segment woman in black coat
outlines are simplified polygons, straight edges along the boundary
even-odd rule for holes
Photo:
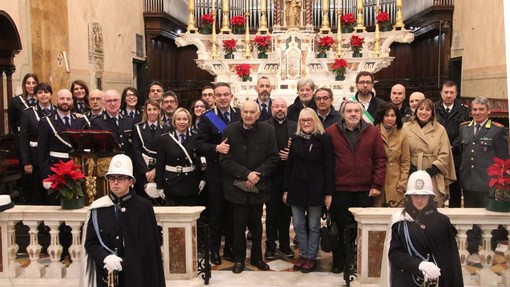
[[[324,204],[329,209],[333,193],[334,173],[334,157],[332,144],[330,136],[324,133],[324,128],[316,113],[311,108],[305,107],[300,111],[296,136],[293,137],[289,153],[286,171],[287,191],[283,196],[284,203],[291,204],[294,228],[301,252],[301,256],[294,266],[294,270],[300,270],[305,273],[313,271],[317,264],[317,254],[319,249],[321,212]],[[307,219],[309,228],[307,232],[306,224]]]
[[[166,199],[170,205],[187,206],[197,205],[198,193],[202,190],[205,185],[205,181],[201,181],[201,162],[196,150],[196,141],[198,136],[189,131],[191,120],[191,114],[185,108],[178,108],[174,113],[172,123],[175,129],[175,131],[164,134],[161,139],[158,149],[158,160],[156,166],[156,181],[157,189],[163,189]]]

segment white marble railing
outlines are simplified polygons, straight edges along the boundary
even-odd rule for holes
[[[506,259],[506,266],[510,266],[510,253],[507,240],[506,245],[502,244],[497,252],[500,262],[495,262],[494,259],[496,254],[491,248],[492,231],[500,225],[509,232],[510,228],[510,213],[501,213],[488,211],[480,208],[455,208],[451,209],[441,208],[440,212],[448,216],[458,232],[457,240],[463,272],[464,286],[510,286],[510,268],[504,267]],[[351,286],[379,286],[380,267],[383,254],[383,248],[385,235],[391,216],[401,208],[349,208],[358,223],[358,255],[357,262],[358,274]],[[474,223],[482,230],[482,243],[478,253],[471,256],[467,250],[467,232],[472,229]],[[469,266],[468,260],[474,257],[479,258],[481,264],[476,267]]]
[[[63,210],[57,206],[15,206],[15,207],[0,213],[0,286],[78,286],[82,255],[81,238],[81,228],[85,220],[87,208],[75,210]],[[158,224],[162,228],[163,240],[162,250],[164,270],[167,286],[204,286],[203,280],[197,276],[197,226],[196,222],[205,207],[154,207]],[[29,243],[26,249],[28,254],[29,264],[20,264],[16,257],[19,247],[16,241],[15,226],[19,221],[29,228]],[[64,221],[71,229],[72,243],[69,249],[70,258],[72,262],[68,267],[59,261],[63,248],[59,242],[59,226]],[[41,260],[41,246],[38,239],[38,227],[41,222],[49,228],[50,242],[46,249],[50,260]]]

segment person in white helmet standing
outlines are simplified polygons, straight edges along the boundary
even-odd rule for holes
[[[120,286],[124,287],[137,286],[165,286],[161,249],[160,236],[153,208],[150,202],[136,194],[132,187],[135,181],[132,162],[128,156],[120,154],[112,158],[108,171],[105,176],[108,181],[110,192],[106,195],[94,201],[90,207],[85,224],[83,239],[85,252],[83,273],[81,277],[81,286]]]
[[[383,267],[381,273],[381,286],[403,287],[416,286],[459,287],[464,286],[458,250],[455,237],[456,231],[448,217],[438,211],[434,202],[434,195],[431,176],[425,171],[419,170],[410,175],[408,182],[404,209],[395,213],[392,218],[392,222],[388,231],[385,243],[385,255],[383,259]]]

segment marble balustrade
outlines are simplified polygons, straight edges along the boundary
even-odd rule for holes
[[[510,230],[510,213],[501,213],[488,211],[480,208],[440,208],[440,212],[448,216],[458,232],[457,241],[463,272],[465,286],[510,286],[510,252],[507,244],[501,246],[497,251],[500,259],[507,261],[495,263],[494,258],[496,254],[491,248],[491,241],[493,237],[493,231],[501,225],[503,229]],[[379,286],[381,261],[383,255],[384,241],[389,222],[392,214],[403,209],[399,208],[349,208],[358,224],[357,253],[357,277],[350,285],[355,286]],[[480,263],[477,268],[468,267],[468,258],[472,258],[467,250],[467,235],[475,223],[482,230],[482,243],[478,253]]]
[[[75,210],[63,210],[57,206],[33,206],[21,205],[0,213],[0,286],[78,286],[83,252],[81,237],[81,228],[85,220],[87,208]],[[162,228],[163,242],[162,249],[164,270],[167,286],[204,286],[203,280],[197,276],[197,220],[205,207],[154,207],[158,224]],[[15,225],[20,222],[28,227],[29,244],[26,249],[28,260],[27,264],[21,265],[17,257],[19,247],[16,241]],[[72,243],[68,250],[72,262],[68,267],[59,261],[64,248],[59,243],[59,227],[63,221],[71,229]],[[43,248],[38,239],[38,227],[42,222],[49,229],[50,243],[46,248],[48,256],[41,261],[41,252]]]

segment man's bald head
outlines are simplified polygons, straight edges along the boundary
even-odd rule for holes
[[[245,102],[244,102],[241,109],[241,118],[245,127],[249,128],[253,127],[253,126],[258,119],[260,114],[259,106],[258,105],[255,101],[250,100]]]
[[[411,110],[412,110],[414,114],[414,112],[418,103],[419,102],[424,99],[425,99],[425,95],[421,92],[414,92],[410,95],[409,100],[409,102]]]

